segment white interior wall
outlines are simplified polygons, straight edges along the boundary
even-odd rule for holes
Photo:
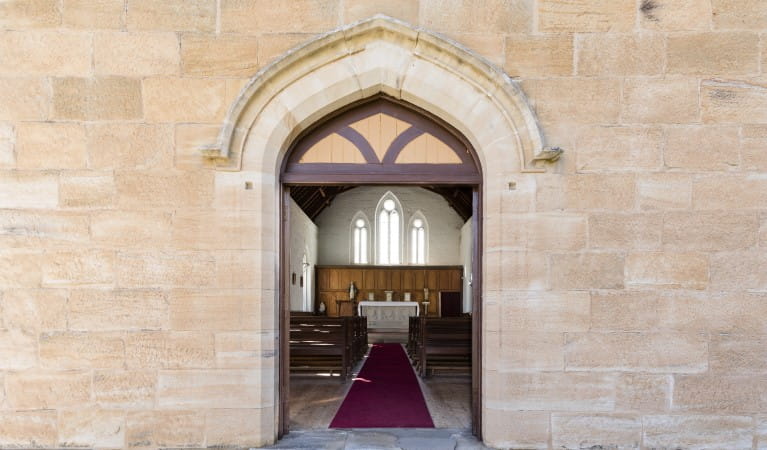
[[[292,311],[310,311],[314,301],[313,277],[318,253],[318,228],[291,198],[290,205],[290,272],[291,276],[290,293],[290,306]],[[304,279],[304,284],[309,287],[308,291],[309,295],[308,301],[304,303],[303,290],[300,282],[303,271],[303,256],[306,252],[308,264],[307,279]],[[295,272],[295,283],[292,283],[292,276]]]
[[[319,230],[319,264],[324,265],[351,264],[351,222],[357,211],[363,211],[370,222],[372,232],[371,236],[373,243],[375,238],[375,209],[380,199],[387,191],[391,191],[398,199],[403,209],[404,226],[407,227],[410,219],[415,212],[420,210],[425,217],[428,226],[427,265],[463,265],[460,250],[460,239],[463,220],[448,204],[442,196],[418,187],[362,186],[340,194],[334,200],[315,220]],[[404,261],[409,262],[409,249],[406,245],[403,250]],[[375,248],[371,245],[370,262],[375,263]],[[409,242],[409,230],[405,229],[403,235],[406,244]]]
[[[463,267],[463,312],[471,312],[472,306],[472,292],[470,284],[472,269],[473,243],[473,230],[472,221],[470,218],[463,226],[461,229],[460,238],[460,255]]]

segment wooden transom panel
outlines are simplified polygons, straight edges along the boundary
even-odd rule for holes
[[[319,181],[313,175],[323,176],[333,181],[392,181],[390,175],[409,176],[415,180],[425,176],[456,177],[455,182],[468,183],[479,181],[479,173],[470,149],[466,141],[446,127],[398,102],[381,97],[355,107],[322,122],[298,140],[292,149],[283,172],[283,182],[298,182]]]

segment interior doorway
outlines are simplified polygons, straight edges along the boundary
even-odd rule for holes
[[[480,438],[481,420],[481,295],[482,177],[476,155],[466,140],[452,128],[426,112],[400,101],[381,96],[354,104],[324,119],[297,139],[284,162],[281,173],[281,204],[280,341],[279,429],[282,436],[290,429],[290,345],[291,289],[295,290],[296,276],[291,261],[290,237],[296,231],[291,229],[291,212],[297,199],[306,194],[302,209],[307,216],[316,218],[339,195],[359,187],[420,189],[441,196],[470,224],[471,251],[468,265],[460,271],[460,292],[464,292],[462,304],[471,321],[471,364],[468,390],[472,431]],[[349,233],[351,245],[346,249],[350,265],[358,267],[384,266],[406,268],[410,265],[428,267],[427,273],[437,273],[437,266],[427,264],[428,244],[418,238],[429,233],[429,219],[422,211],[405,215],[397,203],[397,195],[382,195],[374,213],[357,216],[351,221]],[[318,261],[310,261],[299,254],[301,268],[299,284],[312,282],[311,314],[340,315],[342,305],[335,303],[336,298],[324,296],[319,287]],[[382,240],[383,230],[397,222],[397,235],[410,244],[392,247],[392,239]],[[429,290],[423,287],[423,294],[400,281],[401,295],[408,294],[410,300],[423,301]],[[375,298],[387,294],[365,284],[363,295]],[[441,303],[435,302],[423,305],[432,316],[439,317]],[[309,288],[303,284],[300,293],[305,300]],[[435,284],[435,293],[451,291]],[[417,271],[410,275],[401,275],[416,280]]]

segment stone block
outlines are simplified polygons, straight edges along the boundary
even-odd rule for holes
[[[415,2],[411,0],[396,0],[392,1],[370,0],[350,0],[343,3],[344,13],[344,19],[343,23],[349,23],[368,18],[376,14],[384,14],[409,23],[415,24],[419,23],[419,2]]]
[[[271,443],[274,438],[272,432],[274,420],[273,408],[254,409],[254,405],[250,405],[249,409],[218,409],[210,410],[206,415],[206,438],[208,445],[217,446],[229,446],[233,445],[245,447],[260,447]]]
[[[327,31],[337,26],[340,18],[340,2],[336,0],[293,0],[288,5],[278,0],[221,0],[220,15],[221,31],[227,33],[237,33],[252,34],[280,32],[307,32],[314,33]]]
[[[108,207],[114,205],[115,199],[115,186],[113,176],[111,172],[68,172],[60,176],[60,185],[59,198],[61,207],[82,208],[93,208]]]
[[[19,410],[54,409],[72,407],[86,407],[91,401],[91,386],[92,378],[89,372],[74,371],[66,372],[53,372],[27,371],[6,374],[6,387],[8,407]]]
[[[566,203],[565,194],[566,177],[561,175],[547,174],[540,174],[536,180],[535,209],[538,211],[553,211],[562,210],[567,207]]]
[[[51,103],[51,98],[49,80],[42,78],[0,78],[0,100],[1,98],[4,106],[0,110],[0,120],[46,120],[49,114]]]
[[[59,435],[59,445],[65,447],[123,448],[125,443],[125,415],[124,411],[106,410],[94,408],[82,408],[84,409],[66,410],[59,413],[58,429]]]
[[[162,75],[178,75],[180,62],[179,49],[179,41],[175,33],[113,32],[99,32],[94,34],[94,67],[97,75],[114,75],[132,77],[138,77]],[[157,5],[167,4],[164,2]]]
[[[594,214],[589,217],[588,235],[590,248],[598,249],[633,250],[654,250],[660,248],[663,228],[662,214],[650,213],[637,214],[620,214],[616,213]]]
[[[619,35],[603,33],[579,34],[577,44],[577,75],[592,76],[618,76],[657,75],[663,72],[664,66],[665,37],[659,34],[649,34]]]
[[[664,154],[665,167],[688,170],[706,170],[725,171],[739,165],[740,160],[739,143],[739,130],[735,127],[688,126],[668,128],[666,132],[667,139]]]
[[[266,331],[262,332],[224,332],[215,334],[215,346],[216,368],[243,368],[266,367],[275,360],[275,347],[276,337],[273,332]]]
[[[510,76],[531,77],[569,76],[573,74],[574,69],[573,62],[573,34],[556,34],[534,35],[520,34],[506,37],[505,42],[505,62],[502,67]]]
[[[243,295],[196,295],[192,293],[181,292],[172,295],[170,302],[170,325],[173,330],[243,330],[243,304],[252,299]]]
[[[203,168],[213,168],[215,164],[203,156],[201,149],[216,144],[221,129],[221,125],[184,124],[180,124],[175,126],[175,135],[174,133],[175,145],[174,162],[176,168],[182,170],[195,170]]]
[[[57,446],[57,412],[53,410],[33,411],[7,411],[0,411],[0,447],[7,448],[52,448]]]
[[[170,207],[176,208],[191,207],[206,207],[210,205],[213,196],[214,184],[213,173],[204,171],[120,171],[115,173],[115,181],[119,205],[123,208],[132,208],[145,209],[153,207],[163,208]]]
[[[206,332],[191,332],[144,331],[128,334],[126,338],[126,366],[133,369],[149,369],[158,368],[169,369],[212,368],[216,364],[213,334]]]
[[[91,217],[91,234],[93,241],[100,245],[118,249],[133,248],[158,248],[167,244],[171,236],[171,213],[159,211],[124,211],[103,211],[94,213]]]
[[[273,401],[273,387],[272,380],[264,377],[264,371],[259,369],[226,369],[224,370],[160,370],[159,375],[157,399],[159,408],[188,408],[193,409],[206,408],[247,408],[259,405],[266,401]]]
[[[258,249],[262,247],[260,240],[252,238],[262,233],[262,225],[264,221],[261,213],[246,211],[208,211],[184,210],[175,212],[172,222],[172,241],[178,248],[193,249],[228,249],[237,250]]]
[[[59,211],[35,211],[7,209],[0,212],[0,242],[8,248],[55,247],[61,247],[69,245],[82,245],[89,241],[89,219],[86,213],[71,213]]]
[[[709,331],[713,332],[747,334],[764,334],[767,328],[763,322],[759,320],[760,314],[766,313],[767,307],[763,303],[767,298],[764,293],[702,293],[698,296],[688,292],[674,296],[670,295],[664,296],[663,307],[661,311],[663,326],[668,329]]]
[[[245,289],[260,288],[264,286],[269,286],[273,283],[275,270],[270,263],[267,262],[262,251],[236,251],[219,251],[215,252],[216,267],[216,286],[221,288],[236,289]]]
[[[587,219],[585,215],[556,213],[545,213],[523,214],[513,213],[502,215],[502,221],[505,232],[502,245],[504,249],[563,250],[580,250],[586,246]]]
[[[698,122],[700,120],[699,87],[697,79],[678,78],[656,79],[647,79],[637,78],[624,80],[623,89],[623,103],[621,116],[623,121],[629,123],[663,123],[668,124]]]
[[[710,257],[710,284],[712,289],[732,291],[743,290],[752,290],[767,291],[767,254],[763,251],[755,251],[722,252],[712,253]]]
[[[708,32],[671,35],[667,38],[667,72],[677,74],[723,76],[730,75],[753,75],[759,73],[759,36],[755,33],[737,31],[739,32]]]
[[[767,446],[767,417],[763,416],[755,417],[756,426],[755,441],[755,447],[759,450],[764,450]]]
[[[212,32],[216,29],[217,2],[213,0],[127,0],[127,23],[128,29],[174,31],[193,31]]]
[[[519,32],[524,33],[532,30],[533,2],[526,0],[482,0],[471,4],[455,0],[420,0],[420,21],[423,26],[438,31],[500,33]]]
[[[0,168],[12,168],[16,166],[16,161],[15,146],[16,136],[14,128],[11,124],[0,122]]]
[[[711,24],[712,10],[710,0],[675,0],[660,4],[653,2],[643,2],[640,11],[641,28],[661,31],[682,31],[705,30],[710,29]]]
[[[125,359],[124,350],[124,340],[122,335],[118,333],[87,333],[57,332],[40,334],[39,346],[40,361],[43,367],[61,369],[82,370],[92,368],[111,368],[118,369],[123,368]]]
[[[63,0],[63,23],[65,27],[88,29],[98,28],[107,29],[119,29],[123,28],[125,20],[125,0]]]
[[[82,250],[80,251],[62,251],[46,254],[42,266],[42,282],[44,286],[95,286],[100,285],[111,286],[115,278],[115,255],[112,251],[90,250]]]
[[[693,182],[693,205],[695,209],[712,210],[719,209],[723,210],[730,209],[767,209],[767,178],[762,174],[747,174],[745,175],[735,175],[703,176],[695,178]]]
[[[662,326],[659,314],[662,302],[658,294],[652,291],[613,291],[611,292],[593,292],[591,302],[591,329],[597,331],[644,331],[657,330]]]
[[[482,343],[487,348],[495,349],[492,353],[483,355],[483,366],[490,370],[507,371],[559,371],[564,370],[564,337],[562,333],[552,332],[524,331],[512,331],[502,330],[498,332],[486,332]]]
[[[609,253],[551,254],[549,258],[549,266],[551,281],[552,289],[615,289],[624,287],[624,256],[619,253]]]
[[[492,63],[499,67],[503,67],[505,63],[505,36],[498,34],[453,33],[449,33],[448,37],[454,39],[461,44],[485,58]]]
[[[704,289],[708,286],[709,274],[709,263],[707,255],[700,253],[648,252],[630,253],[626,258],[625,273],[627,287],[681,288],[686,289]]]
[[[501,274],[501,288],[506,289],[539,290],[548,288],[548,261],[545,253],[541,252],[515,251],[502,251],[500,255],[500,263],[504,270]]]
[[[56,208],[58,204],[59,190],[58,175],[53,173],[16,171],[10,172],[0,172],[0,208],[13,209],[43,209]]]
[[[529,292],[506,294],[501,304],[503,330],[514,331],[541,331],[550,332],[585,331],[589,329],[590,297],[588,292]]]
[[[68,329],[75,331],[143,330],[161,329],[168,327],[168,305],[167,300],[162,292],[153,290],[73,290],[70,295],[68,303]]]
[[[195,411],[148,411],[131,411],[127,413],[126,424],[126,443],[129,448],[140,447],[202,447],[204,443],[205,417],[204,413]]]
[[[656,170],[662,166],[663,131],[657,127],[586,126],[578,129],[576,141],[576,168],[577,172],[618,170],[635,171],[643,169]]]
[[[733,375],[719,374],[685,375],[674,375],[674,386],[673,411],[689,413],[734,414],[750,414],[763,412],[767,404],[767,398],[762,394],[767,388],[767,375]]]
[[[61,78],[53,80],[53,117],[57,119],[80,120],[101,120],[138,119],[142,117],[142,99],[141,80],[122,77],[102,77],[100,78]]]
[[[712,0],[713,24],[716,29],[751,29],[762,32],[767,28],[767,9],[761,1],[757,0]]]
[[[741,130],[741,168],[744,170],[767,171],[767,126],[761,125],[744,125]]]
[[[552,444],[554,448],[640,448],[642,432],[642,422],[640,416],[621,414],[565,414],[553,413],[551,417],[551,424]]]
[[[767,338],[763,335],[725,334],[712,334],[709,343],[709,357],[710,371],[725,375],[754,374],[767,374],[767,353],[763,351],[767,342]]]
[[[42,331],[50,331],[65,330],[67,326],[67,317],[66,312],[68,297],[68,291],[64,289],[6,289],[3,294],[0,303],[0,309],[3,313],[0,328],[19,330],[34,336]]]
[[[170,168],[173,164],[173,130],[171,126],[140,124],[126,124],[111,123],[107,124],[95,124],[88,126],[87,132],[88,138],[88,160],[90,168],[102,170],[115,169],[151,169]]]
[[[0,60],[4,61],[0,69],[0,76],[21,76],[28,77],[40,76],[44,77],[53,76],[86,76],[91,74],[91,38],[89,34],[52,31],[0,31]]]
[[[535,449],[549,449],[548,445],[550,433],[550,416],[549,412],[533,411],[513,411],[489,409],[485,409],[483,416],[484,427],[483,438],[486,443],[495,447]]]
[[[0,284],[4,289],[17,287],[20,288],[34,288],[39,287],[42,279],[42,275],[41,266],[44,261],[44,255],[40,251],[21,250],[3,250],[0,254],[0,267],[4,267],[0,274]]]
[[[636,177],[632,174],[577,174],[566,177],[565,182],[565,200],[568,209],[577,210],[609,210],[626,211],[634,209],[636,201]]]
[[[257,71],[259,66],[258,57],[258,42],[255,37],[247,36],[219,36],[214,39],[208,35],[186,34],[181,41],[181,62],[182,74],[186,76],[231,76],[252,77]]]
[[[23,370],[32,368],[37,366],[38,362],[38,348],[37,335],[16,329],[0,330],[0,369],[5,370]]]
[[[146,253],[126,252],[118,254],[117,262],[117,283],[119,287],[144,287],[148,288],[161,287],[200,287],[211,286],[215,280],[215,261],[211,254],[204,252],[158,252]]]
[[[672,375],[661,375],[625,372],[620,374],[617,381],[615,411],[634,411],[644,413],[655,413],[667,411],[671,401],[671,394],[673,379]]]
[[[154,401],[157,379],[156,372],[152,371],[96,371],[93,376],[93,394],[95,402],[102,408],[153,408]]]
[[[563,122],[608,124],[617,123],[620,113],[620,96],[621,89],[619,80],[613,79],[589,78],[563,78],[559,79],[546,79],[525,81],[521,86],[527,94],[541,123],[559,123]]]
[[[87,162],[85,130],[83,126],[73,123],[46,123],[22,123],[17,125],[17,141],[16,160],[18,168],[23,169],[55,170],[62,169],[85,169]]]
[[[692,177],[686,174],[672,173],[652,173],[648,174],[643,174],[637,177],[637,192],[640,209],[645,210],[657,210],[690,209],[692,202]]]
[[[226,93],[226,84],[224,80],[214,79],[172,78],[148,78],[143,81],[144,108],[146,120],[153,122],[220,122],[224,115],[228,105],[224,100]]]
[[[759,227],[758,216],[754,213],[729,211],[725,212],[711,211],[701,211],[699,212],[670,212],[665,214],[664,218],[663,239],[664,247],[676,250],[701,251],[718,251],[725,250],[732,251],[751,247],[756,243]]]
[[[281,33],[267,33],[260,35],[258,43],[258,60],[261,66],[265,66],[289,50],[311,40],[314,34],[297,32],[293,33]]]
[[[767,123],[767,84],[754,82],[736,81],[703,80],[700,86],[700,91],[702,114],[703,121],[709,123],[743,123],[762,124]]]
[[[61,23],[61,5],[59,1],[55,0],[8,0],[0,4],[0,29],[10,29],[53,28],[58,27]]]
[[[706,371],[708,364],[707,340],[705,334],[651,333],[570,333],[566,334],[565,361],[566,370],[641,372],[662,373],[698,373]]]
[[[562,31],[575,32],[625,32],[633,30],[636,18],[636,3],[632,0],[618,0],[607,3],[597,0],[578,0],[565,2],[557,0],[539,0],[538,5],[538,30],[545,32],[558,32]]]
[[[613,373],[566,372],[500,373],[486,370],[484,407],[490,409],[537,411],[609,412],[614,409],[616,380],[617,375]],[[577,390],[572,388],[578,386]]]

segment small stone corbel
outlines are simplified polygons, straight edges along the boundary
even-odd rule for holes
[[[561,147],[545,147],[532,158],[532,162],[541,161],[555,162],[559,159],[564,151]]]

